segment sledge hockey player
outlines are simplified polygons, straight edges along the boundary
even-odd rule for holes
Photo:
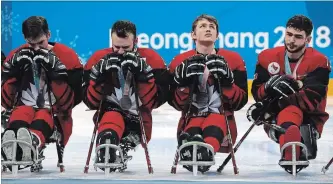
[[[47,21],[44,17],[38,16],[31,16],[22,23],[22,32],[27,43],[11,51],[2,67],[1,102],[2,106],[10,113],[5,132],[2,134],[2,142],[11,141],[9,144],[2,144],[1,151],[4,160],[14,160],[23,162],[30,161],[34,161],[34,164],[25,164],[26,167],[31,166],[31,171],[42,169],[40,160],[44,158],[43,151],[47,143],[56,141],[59,161],[58,165],[63,172],[62,157],[64,148],[67,143],[72,132],[72,108],[82,101],[81,90],[81,86],[83,74],[83,67],[75,51],[61,43],[49,42],[51,34],[49,30]],[[14,153],[12,148],[15,141],[19,141],[16,153]],[[35,162],[35,155],[32,150],[37,151],[39,159],[38,163]]]
[[[216,152],[228,152],[230,148],[227,139],[228,131],[227,124],[229,124],[233,143],[235,142],[237,135],[237,130],[234,115],[234,111],[240,110],[247,102],[248,98],[247,89],[247,77],[245,65],[240,55],[235,52],[219,48],[214,48],[214,44],[218,37],[219,30],[218,23],[215,17],[203,14],[196,18],[192,25],[192,30],[191,34],[192,38],[195,42],[196,48],[176,56],[169,65],[170,72],[173,77],[170,88],[172,96],[169,101],[169,104],[182,113],[178,126],[177,135],[179,147],[185,143],[194,141],[206,143],[212,146],[213,152],[209,151],[204,147],[199,146],[197,150],[197,161],[212,161]],[[193,155],[192,156],[193,146],[188,146],[180,151],[180,161],[192,161]],[[203,173],[209,170],[210,166],[199,166],[198,170]],[[183,165],[188,171],[193,171],[192,165]]]
[[[269,125],[264,126],[265,130],[270,138],[274,141],[280,144],[281,154],[281,159],[279,163],[288,173],[296,175],[297,172],[308,166],[308,160],[316,158],[317,148],[316,142],[320,137],[323,130],[323,126],[330,116],[325,112],[327,89],[329,78],[329,74],[331,70],[329,61],[327,57],[313,48],[305,46],[311,41],[311,34],[313,27],[311,20],[307,17],[302,15],[296,15],[289,19],[286,25],[285,38],[285,45],[263,51],[258,56],[258,61],[256,67],[255,75],[252,87],[252,95],[257,103],[253,104],[248,111],[248,118],[253,121],[259,118],[258,125],[263,121],[280,126],[285,130],[285,133],[278,132]],[[293,164],[290,162],[293,158],[292,149],[294,144],[296,148],[295,156],[298,163]],[[260,116],[261,111],[263,115]]]
[[[109,167],[96,166],[107,172],[105,168],[110,169],[110,172],[119,169],[120,172],[126,169],[126,163],[130,157],[126,153],[133,149],[141,142],[144,148],[151,138],[152,126],[152,110],[163,104],[166,100],[165,96],[168,91],[168,74],[166,66],[162,58],[154,50],[146,48],[137,48],[136,25],[129,21],[119,20],[113,24],[111,32],[112,44],[112,48],[108,48],[96,51],[90,58],[85,66],[84,73],[84,103],[91,109],[98,110],[93,119],[98,131],[96,143],[97,157],[94,164],[105,163],[123,163],[122,167],[111,166]],[[117,150],[110,147],[98,149],[100,145],[106,144],[117,146],[123,153],[124,159],[121,159],[121,155],[116,154]],[[140,119],[143,119],[144,131],[143,133],[140,128]],[[104,159],[109,157],[109,161]],[[104,154],[109,153],[109,155]]]

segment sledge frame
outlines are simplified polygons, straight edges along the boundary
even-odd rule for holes
[[[191,142],[188,142],[181,145],[177,150],[179,155],[180,155],[181,150],[189,146],[193,146],[192,159],[192,161],[185,161],[179,160],[178,164],[181,165],[189,165],[193,166],[193,176],[197,176],[198,170],[198,166],[210,166],[215,165],[215,158],[213,155],[213,160],[211,161],[198,161],[197,158],[197,150],[199,145],[208,149],[213,153],[214,153],[214,148],[210,145],[206,143],[194,141]]]

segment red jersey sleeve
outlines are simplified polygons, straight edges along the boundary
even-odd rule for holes
[[[224,99],[228,99],[223,101],[228,103],[230,108],[234,110],[238,110],[245,106],[248,100],[248,95],[247,76],[246,67],[244,62],[242,58],[238,53],[230,51],[223,51],[217,53],[220,54],[225,58],[228,63],[229,66],[233,73],[234,77],[234,84],[230,87],[222,87],[222,91]]]
[[[89,78],[91,68],[103,57],[107,54],[113,50],[105,49],[104,50],[100,50],[94,53],[89,59],[84,67],[84,77],[82,87],[83,85],[83,102],[91,109],[98,109],[100,101],[101,101],[103,92],[102,91],[102,83],[101,85],[97,85],[93,80],[90,80],[90,76]]]

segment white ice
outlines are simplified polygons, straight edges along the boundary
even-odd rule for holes
[[[141,146],[134,152],[130,152],[133,158],[128,164],[128,169],[123,173],[115,172],[106,177],[101,170],[95,171],[93,167],[93,160],[90,161],[90,167],[88,175],[83,172],[93,128],[92,117],[95,111],[84,111],[88,108],[82,103],[74,109],[73,115],[74,121],[73,133],[67,146],[64,155],[65,173],[60,173],[56,166],[57,160],[57,155],[54,143],[48,146],[45,152],[46,159],[43,162],[44,169],[39,173],[30,173],[29,169],[19,171],[19,175],[15,177],[8,172],[2,173],[2,179],[63,179],[87,179],[118,180],[131,180],[135,181],[142,180],[151,180],[155,181],[168,180],[178,180],[187,181],[191,180],[210,181],[255,182],[273,182],[326,183],[333,182],[333,165],[325,175],[321,173],[321,169],[333,157],[333,117],[331,117],[326,124],[322,136],[318,142],[318,154],[315,160],[310,161],[310,166],[303,170],[295,177],[285,172],[278,164],[280,157],[279,146],[268,138],[264,132],[262,127],[255,127],[243,143],[235,155],[237,164],[240,172],[239,175],[234,175],[231,160],[221,174],[216,174],[216,170],[228,155],[220,153],[216,155],[216,165],[211,167],[210,171],[204,174],[200,174],[195,177],[181,166],[177,166],[177,175],[170,174],[170,170],[173,162],[176,146],[176,129],[180,113],[176,111],[170,106],[166,104],[153,112],[153,128],[152,139],[148,146],[152,165],[154,169],[154,175],[148,174],[145,156]],[[238,133],[237,142],[252,124],[246,119],[246,111],[251,103],[248,103],[243,109],[235,113],[238,129]],[[329,114],[333,115],[333,106],[329,106],[327,110]],[[96,155],[93,151],[92,158]],[[8,182],[11,180],[4,180]]]

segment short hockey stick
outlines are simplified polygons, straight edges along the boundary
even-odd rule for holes
[[[235,175],[239,174],[239,171],[236,163],[235,154],[233,147],[232,138],[231,134],[230,125],[227,116],[226,116],[223,104],[223,94],[221,82],[218,76],[215,76],[217,79],[219,87],[220,92],[221,108],[221,113],[224,115],[227,127],[227,132],[229,148],[232,161],[233,165],[234,173]]]
[[[98,129],[98,125],[100,120],[100,118],[102,111],[102,106],[104,99],[104,95],[103,95],[99,105],[98,112],[96,120],[96,122],[94,123],[94,127],[92,135],[90,144],[87,157],[86,162],[84,169],[84,173],[88,173],[90,160],[92,152],[93,146],[95,141],[97,129]]]
[[[57,165],[59,168],[61,173],[62,172],[66,171],[64,169],[63,159],[64,147],[65,147],[61,140],[57,140],[60,138],[57,136],[56,137],[56,146],[58,158],[58,162]],[[61,126],[59,122],[60,121],[55,120],[55,117],[53,111],[51,95],[51,86],[50,82],[51,82],[48,78],[47,83],[48,89],[47,94],[48,92],[48,98],[50,109],[50,113],[52,117],[53,121],[55,125],[55,132],[61,132],[57,130],[59,129],[61,130]],[[43,68],[41,68],[41,77],[47,78],[46,76],[45,69]],[[41,84],[41,86],[44,86],[46,84]],[[42,94],[43,96],[43,93],[40,93],[39,91],[40,96]],[[40,87],[43,88],[40,90],[43,90],[44,87]]]
[[[250,127],[242,137],[237,144],[233,150],[234,150],[234,154],[237,151],[243,142],[252,130],[256,125],[258,121],[260,121],[261,116],[266,112],[263,111],[256,120]],[[226,159],[224,161],[219,167],[217,170],[217,172],[221,173],[224,168],[230,160],[232,156],[231,157],[231,152]],[[274,101],[275,101],[274,99],[268,103],[266,107],[266,108]]]
[[[142,114],[140,109],[139,98],[139,94],[134,77],[133,78],[133,89],[135,93],[135,99],[138,115],[140,125],[141,133],[141,143],[143,148],[144,148],[147,164],[149,174],[153,174],[153,167],[152,167],[150,158],[148,149],[148,145],[146,137],[146,135],[143,122]],[[131,74],[129,70],[128,72],[130,74]],[[125,77],[128,78],[129,76]]]
[[[333,156],[331,159],[327,164],[327,165],[322,168],[322,172],[325,174],[327,170],[328,170],[330,166],[333,162]]]

